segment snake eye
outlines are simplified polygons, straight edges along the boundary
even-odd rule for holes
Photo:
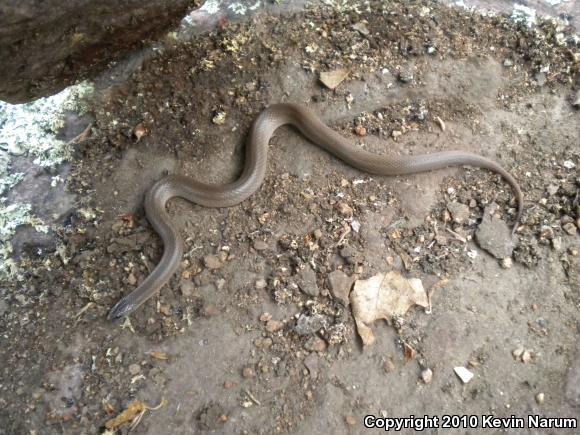
[[[120,300],[111,310],[107,316],[108,320],[114,320],[123,317],[128,314],[133,310],[133,306],[125,299]]]

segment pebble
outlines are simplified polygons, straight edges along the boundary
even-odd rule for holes
[[[574,223],[571,222],[564,224],[562,227],[564,231],[570,235],[575,235],[577,231],[576,225]]]
[[[394,361],[393,363],[392,358],[387,358],[383,365],[383,370],[384,368],[385,373],[390,373],[394,371],[396,367],[395,366]]]
[[[512,60],[510,59],[505,59],[503,63],[503,66],[507,68],[512,67],[514,64]]]
[[[555,238],[551,240],[551,245],[553,250],[554,249],[556,251],[561,251],[562,249],[562,238],[560,237],[555,237]]]
[[[513,261],[511,257],[506,257],[500,261],[500,266],[505,269],[510,269],[513,265]]]
[[[452,218],[455,223],[461,224],[467,221],[470,215],[470,211],[467,205],[456,202],[452,202],[446,206],[450,213]]]
[[[358,136],[362,137],[366,136],[367,132],[366,128],[362,126],[356,126],[354,130],[355,132]]]
[[[141,368],[139,364],[131,364],[128,369],[130,374],[132,375],[136,375],[141,372]]]
[[[255,288],[258,289],[263,289],[267,287],[267,283],[265,279],[258,279],[255,283]]]
[[[456,374],[461,380],[464,384],[466,384],[471,381],[474,376],[474,374],[466,368],[464,367],[455,367],[454,370]]]
[[[245,367],[244,367],[242,371],[242,376],[247,379],[255,378],[256,376],[256,372],[254,368],[249,366]]]
[[[511,235],[511,231],[505,221],[501,220],[501,219],[490,216],[486,209],[483,219],[478,228],[475,234],[477,242],[481,248],[485,250],[498,259],[503,259],[512,256],[513,249],[514,247]]]
[[[303,336],[309,335],[315,333],[324,327],[328,326],[328,321],[327,317],[320,314],[316,314],[310,315],[302,314],[298,319],[297,323],[294,329],[297,334]]]
[[[203,257],[203,259],[204,265],[209,269],[219,269],[222,265],[222,264],[218,257],[214,255],[207,255]]]
[[[353,29],[357,31],[363,35],[367,36],[371,33],[370,32],[365,23],[361,21],[356,23],[351,26],[352,28]]]
[[[195,287],[194,283],[191,280],[187,279],[182,279],[180,285],[180,290],[183,296],[188,297],[192,295],[194,291]]]
[[[349,71],[345,69],[337,69],[337,70],[326,72],[320,72],[320,80],[324,86],[330,89],[334,89],[349,75]]]
[[[268,249],[269,245],[264,241],[260,240],[256,240],[258,241],[255,241],[253,246],[256,251],[262,251]]]
[[[166,316],[170,316],[172,315],[172,311],[170,305],[166,304],[162,304],[159,308],[159,312],[164,315]]]
[[[328,275],[329,288],[333,298],[337,299],[345,307],[349,305],[349,296],[351,288],[353,283],[353,279],[340,270],[335,270]]]
[[[321,338],[317,336],[314,336],[309,339],[308,339],[304,345],[304,348],[309,351],[314,352],[322,352],[326,349],[327,345],[325,341]]]
[[[351,217],[353,214],[353,209],[347,204],[343,201],[340,201],[336,203],[335,207],[338,212],[342,215],[346,217]]]
[[[304,364],[306,367],[312,379],[316,379],[318,378],[319,366],[319,360],[318,356],[315,352],[311,352],[304,360]]]
[[[298,285],[301,291],[310,296],[315,297],[319,295],[320,291],[316,281],[316,274],[309,264],[300,272],[299,276]]]
[[[347,415],[345,418],[346,423],[350,426],[352,426],[356,425],[356,419],[351,415]]]
[[[399,80],[404,83],[408,83],[407,84],[412,82],[414,78],[414,74],[412,66],[408,66],[403,68],[402,68],[398,75]]]
[[[322,238],[323,234],[321,230],[320,229],[316,229],[313,234],[315,238],[316,239],[318,240]]]
[[[521,361],[525,364],[531,362],[533,358],[533,352],[529,351],[530,350],[526,350],[522,353],[521,357]]]
[[[545,394],[543,393],[538,393],[535,397],[536,402],[541,405],[542,404],[544,403],[545,399]]]
[[[552,196],[556,194],[558,192],[559,188],[559,186],[551,184],[546,188],[547,193]]]
[[[265,322],[267,322],[272,319],[272,315],[270,313],[266,312],[264,312],[260,317],[260,321]]]
[[[280,331],[284,326],[283,322],[275,320],[271,319],[273,320],[268,320],[266,324],[266,330],[271,333],[274,333]]]
[[[534,75],[534,80],[536,81],[537,85],[541,87],[545,85],[547,81],[547,79],[545,73],[541,72],[539,72]]]
[[[127,280],[130,285],[135,285],[137,283],[137,279],[133,273],[131,272],[128,276]]]
[[[422,371],[421,376],[422,379],[425,384],[430,384],[432,381],[433,377],[433,373],[431,369],[430,368],[426,368],[426,369]]]

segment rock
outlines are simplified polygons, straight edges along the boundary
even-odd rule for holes
[[[452,202],[446,206],[450,213],[452,218],[455,223],[461,224],[465,222],[469,219],[470,213],[469,207],[467,205],[456,202]]]
[[[505,59],[503,63],[503,66],[507,68],[512,67],[514,64],[512,60],[510,59]]]
[[[316,280],[316,275],[314,271],[309,264],[300,272],[299,277],[298,285],[303,292],[308,295],[312,297],[318,296],[320,292]]]
[[[545,394],[543,393],[538,393],[535,397],[536,402],[540,405],[544,403],[545,399]]]
[[[326,350],[327,345],[325,341],[319,337],[318,336],[314,336],[309,339],[308,339],[304,345],[305,349],[311,352],[321,352],[325,350]]]
[[[385,373],[390,373],[394,371],[396,367],[392,359],[393,358],[387,358],[383,365],[383,370],[384,368]]]
[[[245,367],[244,367],[242,371],[242,375],[245,379],[249,379],[257,377],[256,376],[256,372],[254,368],[249,366]]]
[[[253,246],[256,251],[262,251],[268,249],[269,245],[264,241],[260,240],[256,240]]]
[[[271,319],[266,322],[266,330],[271,333],[274,333],[280,331],[284,326],[283,322]]]
[[[130,374],[132,375],[136,375],[141,372],[141,366],[138,364],[131,364],[128,369]]]
[[[352,217],[354,211],[353,210],[347,203],[343,201],[340,201],[336,203],[335,208],[342,216],[347,217]]]
[[[426,369],[422,371],[421,376],[422,379],[425,384],[429,384],[432,382],[433,374],[432,370],[430,368],[426,368]]]
[[[454,370],[456,374],[462,381],[465,384],[471,381],[474,376],[474,374],[466,368],[464,367],[455,367]]]
[[[574,223],[571,222],[564,224],[562,227],[565,232],[570,235],[575,235],[577,231],[576,225]]]
[[[330,89],[334,89],[339,86],[339,84],[349,75],[349,71],[345,69],[338,69],[333,71],[327,72],[320,72],[320,80],[324,86]]]
[[[412,82],[414,78],[414,73],[413,68],[412,66],[408,66],[402,68],[398,75],[399,80],[402,82],[407,84]]]
[[[263,289],[267,287],[267,283],[265,279],[261,278],[263,279],[258,279],[255,283],[255,288],[261,290],[259,289]]]
[[[509,257],[511,257],[514,246],[510,230],[505,221],[502,220],[489,215],[486,208],[483,219],[478,228],[475,234],[477,242],[481,248],[485,250],[498,259],[503,259]]]
[[[328,319],[326,316],[319,314],[310,315],[302,314],[298,319],[297,323],[294,329],[297,334],[304,336],[316,333],[318,331],[328,325]]]
[[[182,279],[180,283],[180,290],[182,295],[186,297],[190,297],[193,293],[195,288],[195,286],[192,280],[188,279]]]
[[[95,74],[106,68],[108,64],[141,47],[143,40],[151,40],[165,34],[169,28],[177,25],[191,5],[190,0],[152,0],[144,2],[108,0],[99,1],[71,0],[65,2],[57,0],[22,0],[2,2],[0,6],[0,58],[2,62],[2,73],[0,77],[0,100],[12,103],[22,103],[58,92],[71,83]]]
[[[209,269],[216,269],[221,268],[222,264],[218,257],[214,255],[207,255],[203,257],[203,259],[204,265]]]
[[[555,195],[558,191],[559,190],[559,186],[551,184],[546,188],[547,193],[551,196]]]
[[[355,30],[362,34],[363,35],[367,36],[371,33],[370,32],[365,23],[361,21],[356,23],[351,26],[353,30]]]
[[[505,258],[500,260],[500,266],[505,269],[510,269],[513,265],[513,261],[511,257],[507,257]]]
[[[362,126],[358,125],[360,126],[356,126],[354,130],[357,135],[361,137],[362,137],[366,136],[367,132],[366,128]]]
[[[318,356],[315,352],[311,352],[304,360],[304,364],[309,372],[310,376],[313,380],[318,378],[319,368],[319,360]]]
[[[339,301],[342,305],[347,306],[349,305],[349,296],[352,285],[354,280],[343,272],[339,270],[335,270],[328,275],[328,282],[330,291],[333,297]]]

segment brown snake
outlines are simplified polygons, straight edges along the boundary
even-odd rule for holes
[[[214,185],[205,184],[183,176],[175,175],[168,176],[155,183],[146,194],[144,205],[148,220],[163,240],[164,250],[161,260],[150,275],[133,291],[122,299],[111,309],[108,318],[113,319],[124,316],[134,311],[160,290],[178,268],[183,254],[182,242],[178,232],[172,224],[166,209],[167,202],[174,197],[180,197],[207,207],[226,207],[239,204],[253,194],[262,184],[266,171],[269,140],[280,126],[288,124],[296,128],[313,143],[328,151],[355,168],[372,174],[389,176],[412,174],[457,165],[467,165],[489,169],[501,175],[513,187],[518,205],[518,210],[514,231],[521,219],[523,208],[523,195],[515,179],[498,164],[481,156],[463,151],[449,151],[413,156],[377,155],[356,147],[344,138],[324,124],[315,114],[306,108],[295,104],[275,104],[263,110],[253,124],[249,136],[246,148],[245,166],[242,174],[236,181],[228,184]]]

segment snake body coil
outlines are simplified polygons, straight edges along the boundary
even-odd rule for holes
[[[166,177],[155,183],[147,193],[145,199],[145,209],[148,220],[163,240],[164,252],[160,262],[140,286],[122,299],[111,310],[107,318],[112,319],[124,316],[132,312],[159,291],[176,271],[182,258],[183,250],[182,242],[178,232],[172,224],[166,209],[167,202],[174,197],[179,197],[206,207],[226,207],[239,204],[253,194],[261,185],[266,174],[268,143],[276,129],[283,125],[292,125],[311,141],[357,169],[373,174],[387,176],[412,174],[457,165],[466,165],[485,168],[499,173],[513,188],[518,205],[518,212],[515,226],[519,223],[523,208],[523,195],[515,179],[497,163],[478,155],[462,151],[449,151],[423,155],[407,156],[377,155],[358,148],[327,126],[312,112],[304,107],[293,104],[275,104],[262,111],[252,126],[247,143],[245,166],[242,174],[235,182],[221,185],[208,185],[183,176],[174,175]]]

